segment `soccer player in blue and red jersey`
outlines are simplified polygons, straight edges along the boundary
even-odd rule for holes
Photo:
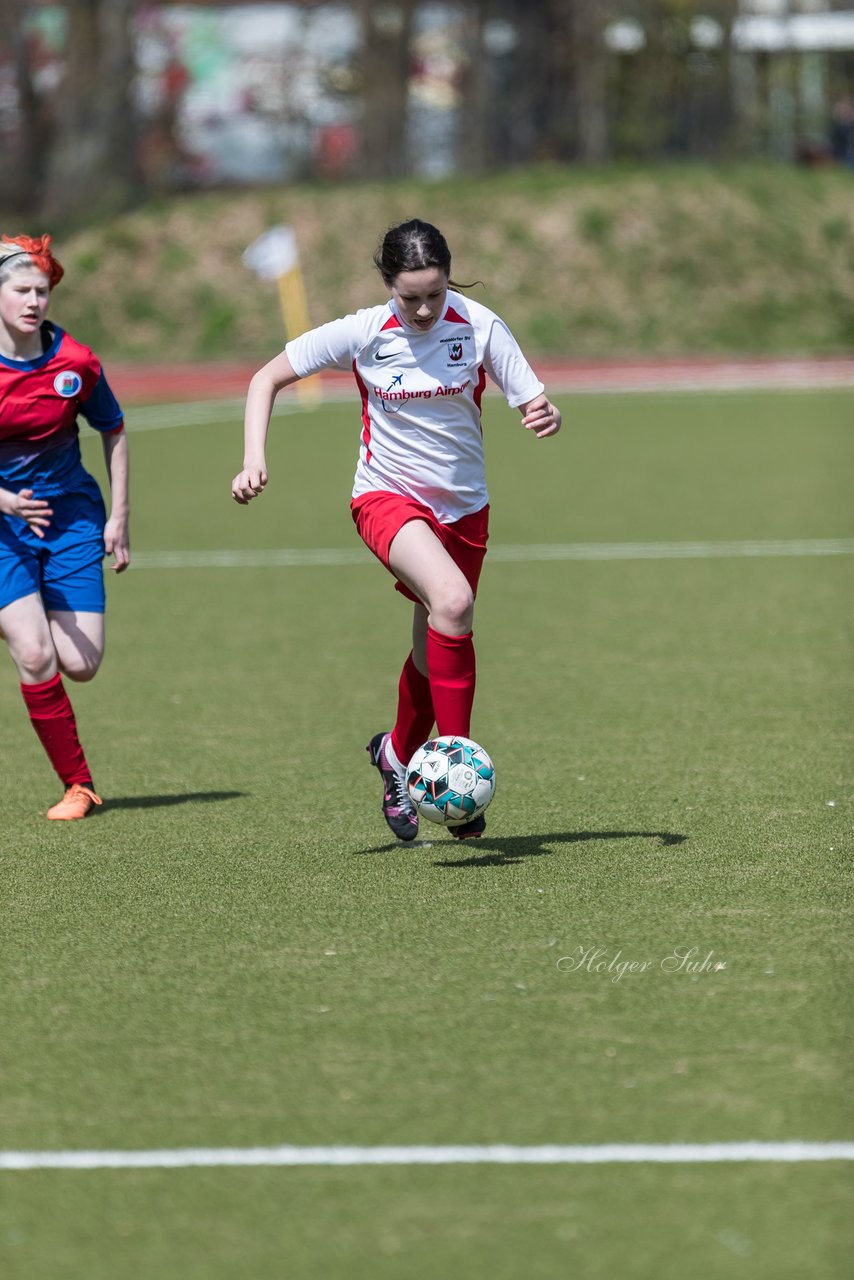
[[[50,250],[51,236],[34,237],[0,237],[0,628],[18,672],[22,694],[34,728],[65,789],[64,797],[46,813],[49,819],[70,820],[86,817],[100,801],[78,735],[74,713],[61,677],[87,682],[97,673],[103,656],[105,595],[102,562],[105,553],[113,556],[112,568],[119,574],[129,566],[128,450],[122,412],[94,353],[46,318],[52,292],[65,271]],[[82,467],[76,418],[81,414],[101,434],[111,493],[111,514],[108,520],[98,482]]]
[[[329,368],[352,370],[361,403],[361,444],[350,508],[360,537],[397,580],[396,588],[414,604],[413,645],[399,677],[397,715],[392,731],[376,734],[368,745],[370,760],[382,775],[384,818],[399,840],[413,840],[419,822],[407,792],[405,767],[436,723],[438,733],[469,737],[476,676],[472,626],[476,593],[488,535],[489,502],[485,478],[481,401],[488,376],[521,414],[522,426],[540,439],[555,435],[562,418],[501,317],[460,293],[451,278],[451,254],[443,234],[432,225],[416,218],[387,231],[373,260],[390,295],[389,302],[331,321],[288,342],[286,348],[253,376],[246,400],[244,466],[231,485],[234,500],[245,505],[265,489],[268,478],[264,449],[276,392],[299,379]],[[479,837],[486,827],[483,815],[450,829],[456,839]]]

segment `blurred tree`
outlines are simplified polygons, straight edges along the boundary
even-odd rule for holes
[[[482,56],[474,63],[472,75],[479,89],[479,97],[469,86],[469,98],[482,118],[492,121],[497,137],[491,156],[496,164],[525,163],[535,159],[576,160],[592,163],[607,160],[610,150],[608,108],[609,57],[603,34],[616,0],[543,0],[534,6],[529,0],[469,0],[468,9],[474,13],[478,30],[485,33],[490,22],[507,22],[516,35],[499,84],[490,86],[493,94],[484,101],[483,85],[489,74],[488,60]]]
[[[615,124],[615,150],[619,154],[648,158],[668,154],[711,155],[725,153],[732,145],[734,130],[731,41],[732,27],[741,6],[738,0],[620,0],[620,15],[636,28],[638,44],[617,57],[618,69],[611,98]]]
[[[2,161],[4,209],[15,212],[22,211],[28,215],[40,205],[46,159],[50,142],[50,126],[47,103],[36,92],[30,34],[27,24],[28,7],[23,0],[0,0],[0,31],[13,71],[12,81],[17,98],[17,112],[11,111],[0,139],[0,155]]]
[[[566,37],[555,9],[561,9],[564,0],[542,0],[535,5],[529,0],[501,0],[491,14],[497,11],[514,31],[514,42],[488,110],[493,126],[494,158],[498,167],[554,158],[561,152],[568,104]],[[558,117],[552,114],[557,105]]]
[[[494,87],[491,83],[485,56],[486,28],[492,6],[491,0],[467,0],[465,7],[467,20],[466,47],[463,58],[460,85],[462,119],[466,120],[466,129],[459,131],[457,166],[471,173],[477,173],[489,167],[491,161],[489,109]]]
[[[446,171],[473,172],[541,161],[601,163],[619,155],[646,159],[664,155],[721,156],[731,152],[790,154],[795,136],[822,135],[827,112],[824,62],[790,49],[746,50],[733,44],[732,31],[746,0],[340,0],[355,17],[362,37],[350,45],[334,73],[353,99],[341,119],[294,94],[295,124],[312,129],[312,109],[323,125],[321,149],[303,160],[304,171],[381,180],[404,176],[435,158]],[[135,93],[134,44],[145,49],[145,30],[171,8],[240,9],[240,0],[0,0],[0,196],[6,209],[55,224],[129,207],[143,191],[142,169],[149,187],[178,171],[188,183],[199,180],[181,161],[178,114],[189,71],[177,62],[165,72],[159,92]],[[834,93],[849,90],[851,52],[839,54],[833,77]],[[304,14],[328,0],[288,0]],[[444,84],[447,100],[431,105],[427,91]],[[792,12],[814,7],[812,0],[785,0]],[[443,60],[455,69],[443,82],[436,68]],[[821,0],[833,9],[850,6],[851,0]],[[285,87],[290,75],[284,61],[278,72]]]
[[[136,160],[136,130],[132,96],[134,69],[132,22],[137,0],[70,0],[65,4],[67,36],[63,75],[56,91],[54,132],[44,180],[42,214],[49,220],[73,220],[79,216],[113,212],[131,205],[139,193],[139,181]]]
[[[407,93],[415,0],[353,0],[363,28],[362,46],[357,59],[362,106],[361,121],[361,176],[372,179],[381,179],[401,176],[407,172],[405,149],[407,121]]]
[[[570,83],[573,91],[575,154],[580,161],[587,163],[602,163],[609,159],[611,150],[608,105],[609,81],[609,61],[605,38],[605,30],[614,7],[611,0],[565,0],[566,18],[570,36]]]
[[[608,54],[604,34],[613,4],[611,0],[548,0],[543,8],[542,51],[546,52],[545,65],[542,148],[551,158],[596,163],[606,160],[609,154],[609,127],[607,107],[608,72]]]

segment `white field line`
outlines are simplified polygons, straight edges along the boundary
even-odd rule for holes
[[[233,422],[238,428],[242,424],[245,399],[226,398],[217,400],[196,401],[129,407],[126,412],[127,426],[129,432],[133,433],[226,422]],[[310,411],[314,411],[314,406],[306,406],[295,399],[284,398],[276,403],[273,413],[275,417]]]
[[[489,552],[489,563],[524,563],[550,561],[600,561],[837,556],[854,554],[854,539],[801,539],[757,541],[538,544],[494,546]],[[368,565],[375,562],[370,553],[360,547],[349,548],[141,551],[134,554],[131,567],[139,569],[344,567]]]
[[[515,1165],[532,1164],[565,1165],[631,1163],[811,1162],[835,1160],[854,1161],[854,1142],[804,1142],[798,1141],[652,1145],[640,1144],[512,1146],[439,1146],[309,1147],[287,1146],[237,1148],[192,1148],[157,1150],[0,1151],[0,1172],[43,1169],[72,1170],[248,1166],[331,1166],[491,1164]]]

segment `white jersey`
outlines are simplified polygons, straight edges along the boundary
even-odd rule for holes
[[[356,497],[379,489],[411,496],[431,509],[441,523],[451,523],[482,508],[487,502],[481,419],[481,400],[487,375],[498,385],[511,407],[523,406],[545,390],[504,322],[485,306],[448,290],[443,316],[428,331],[418,331],[401,321],[391,302],[359,311],[316,328],[287,343],[285,350],[295,373],[303,378],[325,369],[352,370],[362,398],[361,447],[352,496]]]

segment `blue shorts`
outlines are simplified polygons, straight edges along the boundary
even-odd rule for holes
[[[105,609],[105,593],[102,562],[105,552],[103,532],[106,521],[105,506],[96,482],[92,480],[91,488],[46,499],[54,512],[43,539],[35,535],[26,523],[15,517],[0,516],[0,609],[35,592],[41,595],[46,610],[103,613]]]

